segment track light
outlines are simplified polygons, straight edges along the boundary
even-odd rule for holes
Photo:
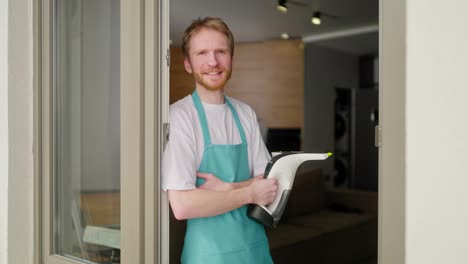
[[[280,0],[278,1],[277,10],[283,13],[285,13],[289,10],[288,9],[286,5],[286,0]]]
[[[321,23],[321,13],[319,11],[315,11],[317,12],[314,12],[312,17],[311,19],[311,23],[315,25],[320,25]]]

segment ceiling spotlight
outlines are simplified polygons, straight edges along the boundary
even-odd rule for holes
[[[321,13],[318,11],[317,11],[313,13],[313,17],[311,19],[311,23],[315,25],[320,25],[321,23]]]
[[[278,1],[277,10],[283,13],[285,13],[289,10],[288,9],[286,5],[286,0],[280,0]]]
[[[286,40],[289,39],[289,35],[286,33],[282,33],[281,36],[281,38]]]

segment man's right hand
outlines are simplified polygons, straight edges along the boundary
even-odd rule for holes
[[[257,178],[246,188],[249,188],[251,199],[250,199],[252,203],[260,205],[266,205],[271,203],[275,199],[278,187],[277,180],[275,179],[267,179]]]

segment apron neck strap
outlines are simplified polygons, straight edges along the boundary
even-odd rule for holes
[[[225,101],[228,106],[230,109],[234,119],[239,132],[240,137],[243,144],[247,144],[246,136],[239,117],[237,112],[231,102],[224,96],[225,97]]]
[[[203,106],[200,98],[196,90],[192,94],[192,99],[196,108],[200,123],[202,130],[205,146],[205,148],[211,144],[211,139],[208,124]],[[226,96],[223,97],[232,114],[234,119],[241,138],[243,144],[246,144],[247,142],[245,133],[236,110]]]

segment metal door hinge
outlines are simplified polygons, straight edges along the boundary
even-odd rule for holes
[[[378,125],[376,125],[375,128],[375,146],[377,147],[381,147],[382,145],[382,128]]]
[[[168,123],[163,123],[163,148],[164,150],[169,140],[170,132],[170,124]]]
[[[166,52],[166,59],[167,65],[169,68],[171,61],[170,48],[168,48]]]

